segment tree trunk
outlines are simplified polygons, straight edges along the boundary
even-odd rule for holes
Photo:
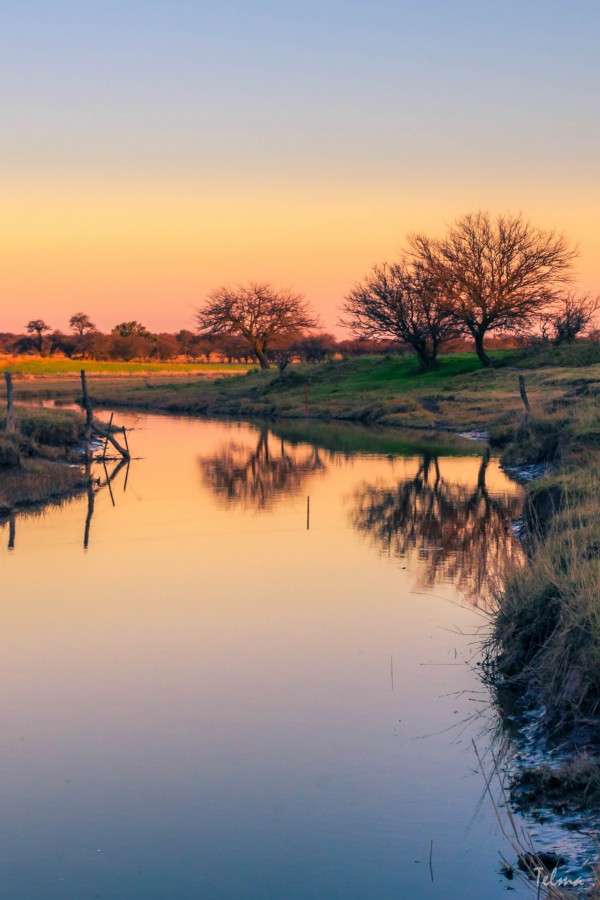
[[[490,365],[491,361],[484,348],[483,342],[484,336],[484,332],[480,332],[474,335],[475,341],[475,349],[482,366],[487,367]]]
[[[424,344],[414,344],[413,347],[420,359],[423,368],[426,369],[432,368],[431,367],[434,362],[434,359],[429,352],[428,347]]]
[[[255,353],[258,359],[260,366],[262,370],[269,370],[269,363],[265,354],[261,347],[255,346]]]

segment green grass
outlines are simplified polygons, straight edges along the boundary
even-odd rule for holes
[[[100,361],[60,359],[37,357],[23,357],[18,359],[6,358],[0,361],[0,371],[8,371],[19,374],[46,377],[62,375],[79,375],[81,368],[92,374],[118,374],[122,375],[139,374],[171,374],[175,373],[185,375],[195,374],[238,373],[250,367],[239,364],[211,363],[192,363],[173,361],[162,362],[150,361],[146,362]]]
[[[524,368],[534,368],[550,366],[567,367],[585,367],[600,364],[600,342],[588,342],[578,341],[573,343],[556,346],[545,344],[513,352],[512,357],[512,364],[518,365]]]

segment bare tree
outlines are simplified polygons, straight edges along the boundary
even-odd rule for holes
[[[197,311],[196,322],[198,332],[203,335],[242,335],[258,359],[262,369],[269,369],[268,350],[275,340],[298,334],[302,330],[317,327],[319,321],[311,312],[303,297],[288,289],[276,290],[269,283],[250,283],[232,288],[224,286],[213,291],[202,308]]]
[[[320,334],[305,335],[301,337],[295,342],[294,349],[302,361],[309,363],[319,363],[332,358],[337,349],[337,342],[335,336],[331,334],[324,333]]]
[[[550,331],[550,335],[556,345],[574,342],[577,337],[584,332],[593,321],[600,308],[600,297],[594,296],[588,293],[579,295],[570,291],[564,295],[557,301],[553,310],[545,319],[546,332]]]
[[[97,337],[96,327],[88,315],[82,312],[78,312],[71,316],[69,320],[69,325],[73,333],[73,351],[85,358],[89,355],[93,355],[93,349],[95,341]]]
[[[38,319],[36,320],[31,320],[27,323],[26,328],[27,333],[32,336],[37,350],[42,356],[44,349],[44,335],[51,331],[51,329],[49,325],[42,319]]]
[[[301,338],[301,332],[297,332],[276,337],[269,349],[268,357],[269,361],[275,362],[278,367],[280,377],[284,375],[285,371],[292,360],[296,352],[296,345]]]
[[[82,312],[78,312],[71,316],[69,320],[69,325],[72,331],[77,337],[81,338],[93,331],[95,331],[95,326],[88,315]]]
[[[457,326],[440,290],[437,279],[417,264],[401,259],[398,263],[376,265],[364,280],[356,285],[345,298],[343,318],[341,324],[363,338],[389,339],[398,340],[410,345],[418,355],[424,367],[429,367],[435,363],[442,342],[457,333]]]
[[[489,332],[527,327],[558,298],[571,278],[571,267],[578,250],[570,247],[565,235],[535,228],[521,216],[498,216],[494,221],[486,211],[462,216],[451,226],[445,238],[436,241],[420,233],[409,238],[415,260],[437,281],[446,301],[462,331],[472,336],[479,359],[485,367],[491,363],[484,346],[485,335]]]

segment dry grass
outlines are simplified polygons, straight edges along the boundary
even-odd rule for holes
[[[597,714],[600,703],[600,491],[596,474],[598,462],[590,460],[585,468],[574,468],[571,476],[557,476],[547,480],[545,488],[537,488],[538,493],[558,487],[560,493],[550,525],[529,536],[527,561],[512,572],[498,596],[493,638],[490,648],[494,668],[498,674],[537,696],[547,709],[549,721],[562,726]]]
[[[75,412],[16,408],[17,432],[11,435],[0,429],[0,515],[6,517],[15,509],[38,506],[72,494],[83,487],[83,478],[81,468],[75,464],[81,460],[76,446],[82,435],[82,418]],[[0,420],[0,428],[5,428],[4,421]]]
[[[16,509],[42,505],[76,493],[84,487],[82,468],[42,459],[26,459],[19,468],[3,469],[0,473],[0,517],[5,517]]]
[[[577,753],[568,761],[554,768],[546,764],[533,768],[525,768],[511,786],[511,795],[518,808],[526,810],[532,806],[539,808],[549,808],[560,814],[575,810],[581,811],[600,808],[600,766],[597,759],[585,753]]]

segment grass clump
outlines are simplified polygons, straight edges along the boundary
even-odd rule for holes
[[[81,416],[74,412],[24,408],[16,408],[17,431],[8,435],[5,430],[5,422],[0,418],[0,517],[6,517],[18,508],[39,506],[74,493],[84,486],[81,468],[73,463],[79,463],[81,455],[76,446],[82,437],[83,422]]]
[[[46,459],[22,459],[20,466],[3,469],[0,475],[0,517],[5,518],[16,509],[40,506],[76,493],[85,486],[81,468],[69,466],[59,462],[53,462]]]
[[[559,814],[600,808],[600,765],[597,759],[585,753],[579,753],[557,766],[546,764],[534,767],[528,767],[519,772],[512,784],[512,795],[517,807],[523,810],[533,807],[551,809]]]
[[[18,434],[41,447],[69,448],[75,445],[81,440],[83,433],[83,423],[82,416],[74,411],[66,410],[53,410],[18,407],[16,411]],[[6,423],[5,416],[0,416],[0,429],[5,429]]]
[[[573,343],[556,346],[550,343],[544,343],[515,352],[510,359],[512,365],[516,365],[526,368],[538,368],[547,366],[554,367],[585,367],[600,364],[600,342],[584,341],[577,341]]]
[[[503,455],[503,464],[510,466],[518,466],[542,463],[553,463],[566,455],[572,442],[571,421],[568,415],[553,414],[526,418],[519,424],[512,427],[507,422],[504,433],[499,429],[494,430],[494,442],[508,444],[507,450]]]

